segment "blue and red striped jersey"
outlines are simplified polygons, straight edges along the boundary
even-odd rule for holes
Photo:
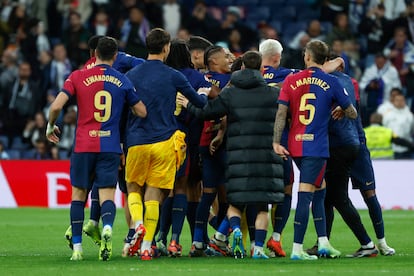
[[[78,113],[76,133],[74,144],[74,152],[110,152],[121,153],[120,142],[119,124],[124,103],[127,102],[129,106],[135,105],[140,99],[131,82],[122,74],[108,65],[101,64],[89,69],[76,70],[71,74],[65,82],[62,90],[70,97],[76,97],[78,108]]]
[[[130,55],[123,52],[118,52],[117,56],[112,66],[115,69],[122,73],[125,73],[136,66],[146,61],[145,59],[135,57]],[[95,66],[96,61],[96,57],[92,57],[85,63],[84,67],[85,69],[89,69]]]
[[[275,68],[271,66],[266,65],[263,69],[262,75],[268,85],[271,86],[281,85],[284,81],[288,75],[299,72],[299,70],[295,69],[290,69],[282,67]],[[288,147],[288,138],[289,124],[286,124],[285,128],[283,132],[281,140],[281,144],[286,147]]]
[[[296,157],[310,156],[319,157],[329,157],[328,123],[331,116],[331,110],[334,103],[336,103],[344,109],[348,108],[351,103],[346,91],[340,84],[336,77],[327,74],[317,67],[311,67],[292,75],[288,76],[285,80],[282,87],[278,102],[289,107],[291,115],[291,127],[289,131],[288,146],[291,156]]]
[[[231,76],[232,75],[228,73],[226,74],[210,71],[205,73],[205,77],[208,79],[212,86],[216,86],[217,87],[221,90],[229,83]],[[209,146],[212,140],[217,132],[212,132],[207,130],[215,126],[215,124],[219,122],[219,118],[216,119],[218,120],[206,121],[205,120],[204,125],[200,140],[200,146]]]
[[[263,67],[263,71],[262,73],[263,77],[268,84],[270,86],[274,86],[278,84],[283,82],[288,75],[299,72],[299,70],[295,69],[290,69],[282,67],[275,68],[267,65]]]

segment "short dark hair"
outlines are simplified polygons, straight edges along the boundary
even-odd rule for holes
[[[204,51],[209,47],[214,45],[208,40],[200,36],[191,36],[189,39],[188,44],[190,52],[191,51],[196,50],[200,50]]]
[[[247,51],[242,57],[242,61],[245,67],[245,68],[257,70],[260,70],[262,61],[262,57],[260,53],[256,51]]]
[[[204,56],[204,63],[207,68],[208,66],[210,57],[214,54],[215,54],[223,50],[223,47],[215,45],[213,45],[205,49]]]
[[[181,39],[176,39],[171,42],[171,45],[170,52],[166,60],[166,64],[176,69],[193,68],[195,68],[194,67],[191,61],[191,55],[189,51],[188,47],[185,41]]]
[[[319,40],[313,40],[309,42],[305,45],[305,50],[308,51],[311,56],[313,61],[318,64],[323,65],[325,63],[329,56],[329,49],[328,45],[324,42]]]
[[[97,44],[96,50],[96,54],[99,59],[106,61],[111,60],[113,56],[117,53],[118,49],[118,46],[116,41],[113,37],[104,37],[100,38]]]
[[[241,70],[241,68],[243,64],[242,56],[240,56],[236,58],[233,62],[230,69],[232,73],[236,71]]]
[[[153,28],[148,34],[146,38],[146,44],[149,54],[160,54],[162,51],[165,45],[166,45],[171,42],[171,38],[170,34],[163,29],[161,28]]]
[[[98,42],[100,38],[105,37],[102,35],[95,35],[91,37],[90,38],[88,41],[88,46],[90,50],[95,50],[97,47]]]
[[[401,89],[397,87],[393,87],[390,91],[390,93],[391,93],[395,92],[400,95],[404,95],[402,90]]]

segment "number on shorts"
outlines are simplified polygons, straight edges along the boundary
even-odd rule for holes
[[[308,94],[304,94],[301,98],[299,110],[302,111],[307,111],[307,114],[305,115],[299,115],[299,121],[304,125],[308,125],[313,121],[315,113],[315,106],[307,102],[307,100],[316,99],[316,95],[312,93],[306,93]]]
[[[95,107],[98,111],[94,113],[94,117],[97,122],[104,122],[108,121],[111,115],[112,100],[112,96],[111,95],[108,91],[103,90],[96,92],[94,99],[94,103]]]

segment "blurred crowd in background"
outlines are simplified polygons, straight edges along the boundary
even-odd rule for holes
[[[94,35],[107,35],[118,39],[120,50],[137,57],[146,58],[145,36],[153,27],[161,27],[168,31],[173,38],[187,39],[192,35],[202,36],[214,43],[229,49],[236,57],[248,50],[257,49],[262,39],[278,39],[284,47],[281,66],[289,68],[304,69],[302,49],[311,39],[319,39],[328,43],[334,54],[342,57],[345,61],[345,72],[359,82],[361,103],[361,113],[364,126],[369,125],[369,115],[378,110],[383,116],[383,124],[391,128],[399,136],[412,141],[414,130],[414,0],[210,0],[23,0],[17,1],[1,0],[0,8],[0,159],[67,159],[70,155],[76,122],[76,105],[68,105],[58,122],[62,133],[61,143],[54,147],[45,138],[48,111],[48,107],[62,87],[64,81],[73,70],[80,68],[89,58],[88,39]],[[396,94],[403,97],[393,101]]]

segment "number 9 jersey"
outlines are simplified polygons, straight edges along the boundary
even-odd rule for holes
[[[283,104],[288,106],[291,114],[291,127],[289,131],[288,146],[290,153],[292,157],[302,157],[306,156],[319,157],[329,157],[328,123],[331,116],[331,110],[335,103],[345,109],[351,104],[348,94],[335,77],[327,74],[317,67],[311,67],[302,71],[287,77],[284,82],[278,100],[279,104]]]
[[[130,107],[134,105],[141,100],[131,82],[125,76],[108,65],[101,64],[89,69],[75,70],[67,79],[64,84],[62,91],[70,97],[76,96],[78,108],[77,126],[74,144],[74,152],[104,152],[121,153],[119,124],[123,107],[126,101]]]

